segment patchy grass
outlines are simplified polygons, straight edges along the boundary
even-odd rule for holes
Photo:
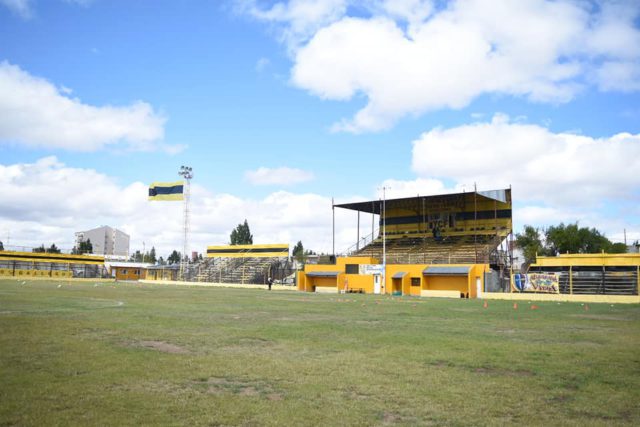
[[[489,301],[486,310],[481,301],[329,295],[254,290],[118,284],[31,282],[0,280],[0,425],[428,425],[529,424],[540,425],[640,425],[640,307],[636,305],[582,304],[536,302],[537,311],[520,302],[518,311],[508,301]]]

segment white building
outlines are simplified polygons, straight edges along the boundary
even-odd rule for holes
[[[108,226],[103,226],[93,229],[75,233],[76,247],[82,242],[90,240],[94,254],[103,255],[113,255],[128,256],[129,252],[130,237],[126,233]]]

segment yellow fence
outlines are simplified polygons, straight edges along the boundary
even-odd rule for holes
[[[40,270],[22,269],[18,269],[14,270],[9,268],[0,268],[0,276],[7,277],[42,277],[65,278],[72,278],[72,272],[63,270]]]

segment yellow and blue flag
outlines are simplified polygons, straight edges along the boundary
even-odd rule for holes
[[[150,185],[149,190],[149,195],[148,200],[153,201],[179,201],[184,200],[183,192],[184,186],[184,181],[178,181],[176,182],[165,183],[161,182],[155,182]]]

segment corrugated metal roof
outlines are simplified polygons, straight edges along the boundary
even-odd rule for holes
[[[423,275],[468,275],[469,271],[470,271],[471,267],[467,266],[430,266],[423,270]]]
[[[407,273],[408,272],[396,272],[392,277],[392,279],[400,279],[404,277]]]
[[[337,276],[342,273],[338,271],[312,271],[305,274],[309,277],[337,277]]]

